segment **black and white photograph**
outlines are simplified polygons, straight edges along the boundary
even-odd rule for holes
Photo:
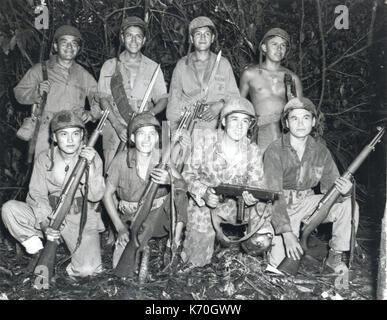
[[[144,319],[232,317],[236,319],[258,309],[260,301],[277,300],[387,300],[387,181],[386,26],[387,0],[0,0],[0,300],[119,300],[130,301]]]

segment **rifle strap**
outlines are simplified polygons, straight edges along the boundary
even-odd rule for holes
[[[175,186],[173,180],[172,170],[171,169],[169,165],[167,170],[170,178],[171,193],[170,197],[171,215],[171,228],[170,232],[171,236],[171,245],[172,247],[172,242],[174,238],[175,234],[174,235],[175,231],[176,216],[175,203],[174,204],[175,198],[174,191],[175,193]]]
[[[243,242],[251,238],[263,225],[266,219],[261,218],[257,223],[251,231],[246,234],[246,235],[241,238],[237,240],[231,240],[223,233],[222,228],[220,225],[221,223],[221,218],[220,218],[215,214],[214,210],[210,210],[211,214],[212,223],[217,235],[221,240],[228,244],[234,244]],[[263,210],[264,213],[267,208],[267,204],[265,204],[265,206]]]
[[[355,220],[356,200],[356,180],[353,180],[353,185],[351,199],[351,237],[350,244],[349,261],[348,266],[349,264],[349,268],[351,268],[353,260],[354,251],[356,244],[356,229]]]
[[[80,221],[79,232],[76,246],[72,254],[74,254],[81,244],[83,231],[87,221],[88,205],[88,198],[89,182],[88,184],[90,165],[88,164],[86,165],[85,174],[85,190],[83,200],[81,215]]]
[[[43,115],[43,114],[47,99],[47,94],[44,94],[42,97],[41,103],[40,103],[39,108],[40,110],[35,111],[36,113],[37,111],[37,117],[42,117]],[[47,61],[43,61],[41,64],[42,73],[43,79],[43,81],[47,81],[48,79],[47,65]],[[34,114],[34,110],[33,112]]]
[[[114,101],[120,114],[127,124],[129,123],[132,116],[133,111],[131,107],[123,85],[123,78],[120,69],[120,61],[117,57],[115,71],[111,78],[110,87]]]
[[[47,61],[43,61],[41,65],[42,67],[43,81],[44,81],[48,80],[47,65]]]

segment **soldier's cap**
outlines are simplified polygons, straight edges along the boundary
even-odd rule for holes
[[[216,33],[216,28],[214,24],[211,19],[205,16],[200,16],[195,18],[190,22],[189,27],[189,34],[192,35],[193,31],[198,28],[204,27],[208,27],[213,30],[214,33]]]
[[[80,32],[76,27],[69,25],[62,25],[55,31],[54,36],[54,41],[58,40],[61,36],[68,35],[74,36],[80,40],[83,40],[82,36]]]
[[[160,123],[152,113],[148,111],[144,112],[136,115],[130,123],[128,127],[128,133],[129,135],[133,133],[134,134],[139,128],[147,126],[155,126],[156,128],[160,128]]]
[[[233,113],[242,113],[250,116],[255,119],[255,110],[251,102],[245,98],[241,97],[237,97],[239,98],[233,98],[227,101],[221,111],[220,116],[220,121],[221,121],[227,116]]]
[[[120,29],[122,34],[128,27],[132,26],[135,26],[140,27],[145,33],[146,25],[145,21],[140,18],[136,16],[131,16],[126,18],[122,21],[121,27]]]
[[[266,39],[271,37],[278,36],[286,40],[288,44],[289,49],[290,48],[291,40],[289,34],[284,30],[280,28],[273,28],[266,32],[266,33],[259,44],[259,48],[261,51],[261,46],[265,41]]]
[[[52,119],[50,123],[52,133],[54,133],[59,130],[61,129],[77,127],[85,130],[85,125],[81,118],[74,113],[74,112],[67,110],[63,110],[56,113],[55,114]]]
[[[295,109],[304,109],[310,112],[315,116],[317,115],[317,111],[316,107],[311,100],[305,97],[296,97],[288,101],[284,107],[283,114],[283,118],[285,118],[289,113],[291,111]]]

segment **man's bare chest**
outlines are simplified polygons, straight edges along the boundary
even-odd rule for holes
[[[255,77],[250,81],[250,93],[257,95],[274,95],[282,97],[285,93],[285,87],[284,82],[283,73],[275,74],[276,73],[270,74],[266,73]]]

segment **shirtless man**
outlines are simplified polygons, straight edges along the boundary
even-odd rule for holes
[[[258,117],[258,134],[257,143],[263,152],[271,142],[277,139],[280,135],[280,127],[279,122],[282,110],[287,101],[285,93],[284,76],[288,72],[294,81],[296,90],[295,95],[302,96],[302,86],[300,80],[297,75],[285,67],[281,66],[281,62],[289,51],[290,47],[290,37],[287,32],[279,28],[273,28],[266,33],[259,45],[260,53],[260,61],[258,65],[249,66],[243,71],[240,81],[240,92],[242,97],[249,95],[255,109],[256,114]],[[266,56],[265,60],[262,64],[262,55]]]

